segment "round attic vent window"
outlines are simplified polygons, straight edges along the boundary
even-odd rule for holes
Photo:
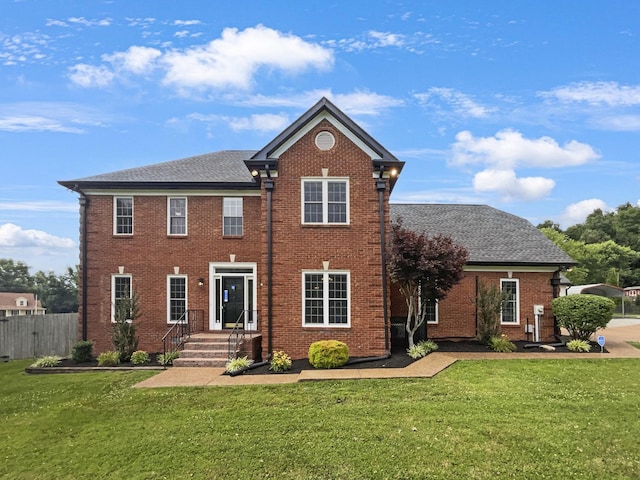
[[[315,139],[315,143],[318,148],[323,151],[327,151],[331,149],[335,144],[335,138],[330,132],[326,131],[321,131],[323,132],[318,133]]]

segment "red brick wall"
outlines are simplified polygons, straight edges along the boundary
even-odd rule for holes
[[[381,355],[385,352],[381,269],[378,195],[372,173],[372,159],[325,120],[311,130],[280,157],[273,199],[273,350],[285,350],[292,358],[306,358],[310,344],[317,340],[336,339],[346,343],[352,357]],[[330,261],[329,270],[350,271],[351,328],[303,327],[302,271],[307,270],[323,271],[323,261]],[[322,177],[322,168],[328,168],[328,177],[349,177],[349,192],[350,224],[346,226],[303,226],[301,220],[301,177]],[[315,135],[322,130],[330,131],[336,139],[336,145],[330,151],[320,151],[314,144]],[[261,300],[264,333],[266,328],[267,299],[265,294]],[[262,269],[261,282],[267,287],[266,269]],[[263,335],[263,351],[267,352],[267,337]],[[266,235],[262,243],[266,246]]]
[[[175,266],[180,267],[179,273],[187,276],[188,308],[205,310],[205,327],[209,318],[209,262],[229,262],[229,254],[236,254],[236,262],[259,262],[260,253],[256,246],[260,241],[260,230],[254,227],[260,223],[260,197],[243,197],[244,236],[240,238],[222,238],[222,196],[191,196],[188,200],[188,236],[167,236],[167,195],[149,196],[134,195],[134,234],[130,236],[113,236],[113,196],[91,195],[89,199],[87,222],[88,259],[87,263],[88,299],[87,309],[88,339],[96,341],[94,349],[96,353],[112,349],[110,338],[111,318],[111,274],[118,274],[118,266],[124,266],[124,273],[132,275],[132,287],[137,293],[142,305],[138,333],[140,341],[139,348],[152,352],[162,351],[161,339],[168,329],[167,318],[167,275],[173,275]],[[198,278],[204,278],[206,283],[202,288],[198,286]]]
[[[486,284],[500,285],[500,279],[508,279],[508,272],[484,272],[466,271],[463,280],[451,290],[446,298],[439,302],[439,313],[438,324],[428,324],[428,338],[474,337],[476,333],[475,305],[476,277]],[[542,318],[542,340],[549,340],[553,339],[553,318],[551,314],[551,301],[553,297],[552,287],[550,281],[553,276],[553,272],[521,272],[513,271],[512,279],[519,279],[520,307],[520,325],[501,325],[502,331],[512,340],[532,340],[532,336],[525,333],[525,327],[528,317],[530,324],[534,324],[533,305],[544,305],[544,314]],[[404,299],[396,284],[391,284],[392,313],[393,317],[406,317],[407,307]]]

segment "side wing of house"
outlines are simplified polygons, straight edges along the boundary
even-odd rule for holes
[[[570,258],[526,220],[484,205],[407,205],[391,204],[392,219],[402,219],[405,226],[419,232],[424,232],[431,236],[441,234],[449,236],[468,249],[469,257],[462,281],[456,285],[445,299],[429,307],[426,335],[430,338],[474,338],[477,333],[478,314],[476,310],[476,302],[481,284],[499,287],[507,295],[500,321],[501,330],[512,340],[548,340],[553,338],[555,327],[551,309],[551,300],[560,294],[560,270],[575,263]],[[406,316],[405,302],[397,287],[391,286],[392,316],[396,324],[401,324]],[[396,325],[394,332],[402,334]]]

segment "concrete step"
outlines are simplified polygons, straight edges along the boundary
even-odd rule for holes
[[[198,333],[196,334],[192,334],[188,340],[189,342],[194,341],[192,342],[207,343],[228,343],[229,334],[217,333]]]
[[[181,357],[173,361],[173,366],[180,367],[204,367],[225,368],[227,360],[207,358],[185,358]]]
[[[181,351],[180,352],[180,358],[206,358],[221,359],[228,360],[228,352],[226,349],[222,350],[198,350],[186,349]]]
[[[184,344],[184,349],[195,350],[227,350],[228,346],[227,342],[199,342],[189,341]]]

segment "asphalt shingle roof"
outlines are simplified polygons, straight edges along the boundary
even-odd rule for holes
[[[83,183],[100,183],[104,182],[127,183],[158,183],[175,182],[198,183],[249,183],[255,181],[243,161],[251,158],[257,152],[253,150],[224,150],[167,162],[92,176],[61,183],[66,184],[74,182]]]
[[[483,205],[412,204],[390,204],[390,211],[393,221],[401,217],[404,226],[418,232],[424,232],[431,236],[438,234],[450,236],[458,243],[466,247],[469,253],[469,264],[495,264],[500,265],[511,264],[515,265],[530,264],[570,265],[575,263],[572,259],[529,222],[523,218]]]

